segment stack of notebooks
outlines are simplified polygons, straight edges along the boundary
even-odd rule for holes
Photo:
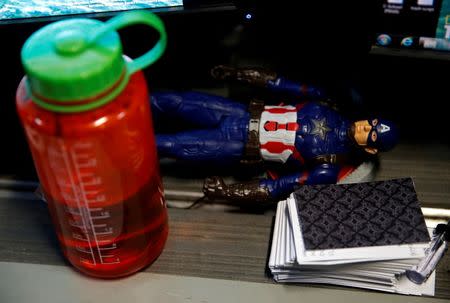
[[[286,201],[280,201],[277,206],[269,263],[269,268],[276,282],[312,283],[329,284],[370,289],[389,292],[417,295],[434,295],[435,273],[431,275],[425,283],[418,285],[409,281],[403,273],[418,263],[424,256],[430,241],[430,233],[426,226],[414,187],[413,181],[409,178],[353,184],[303,186],[292,194]]]

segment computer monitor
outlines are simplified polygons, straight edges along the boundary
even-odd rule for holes
[[[54,0],[50,1],[42,0],[0,0],[0,24],[11,23],[26,23],[40,21],[54,21],[65,17],[74,16],[85,16],[98,18],[110,16],[122,11],[138,9],[144,9],[151,10],[158,13],[192,11],[192,10],[209,9],[229,7],[233,5],[232,1],[222,0],[100,0]]]
[[[382,6],[382,14],[377,32],[376,44],[379,46],[407,49],[433,49],[437,50],[450,51],[450,0],[384,0],[380,3]]]
[[[182,0],[109,0],[105,1],[85,0],[59,0],[55,1],[35,0],[0,0],[0,20],[5,21],[26,21],[32,18],[44,18],[69,15],[80,14],[104,13],[134,9],[147,9],[170,8],[176,8],[183,5]]]

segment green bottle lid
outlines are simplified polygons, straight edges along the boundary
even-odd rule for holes
[[[114,99],[126,86],[131,74],[155,62],[163,54],[167,39],[163,23],[156,15],[145,11],[134,11],[121,14],[105,22],[92,19],[70,19],[57,22],[48,25],[35,32],[24,44],[21,54],[22,62],[28,79],[27,85],[34,102],[48,110],[60,112],[78,112],[96,108]],[[144,24],[155,28],[160,34],[159,40],[152,49],[137,59],[130,61],[124,59],[120,38],[116,30],[134,24]]]

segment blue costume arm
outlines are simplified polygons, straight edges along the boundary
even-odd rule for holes
[[[276,92],[284,92],[296,97],[305,97],[311,99],[319,99],[325,96],[324,92],[319,88],[310,85],[306,85],[299,82],[292,81],[283,77],[278,77],[273,80],[268,80],[266,83],[266,87],[270,90]]]
[[[304,97],[310,99],[320,99],[326,96],[325,95],[324,91],[320,88],[289,80],[272,71],[259,68],[236,68],[220,65],[212,69],[211,73],[214,78],[224,80],[233,80],[265,88],[271,91],[286,93],[295,97]]]
[[[314,184],[335,183],[340,170],[337,165],[329,164],[323,164],[316,167],[312,170],[308,172],[294,174],[282,177],[275,180],[268,179],[264,179],[241,183],[225,184],[222,178],[218,177],[214,177],[206,178],[203,189],[204,195],[210,199],[224,199],[230,202],[234,201],[240,203],[248,203],[251,205],[260,205],[280,200],[285,198],[299,186],[303,184]]]
[[[298,188],[299,185],[306,184],[332,184],[337,182],[338,175],[340,171],[340,167],[335,164],[322,164],[313,168],[312,170],[285,176],[281,176],[280,178],[274,180],[268,179],[264,179],[260,180],[260,187],[265,188],[269,193],[272,198],[278,200],[287,197],[291,193]]]

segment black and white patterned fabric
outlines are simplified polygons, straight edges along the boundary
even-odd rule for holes
[[[294,193],[305,247],[308,250],[345,248],[429,242],[430,240],[412,179],[407,178],[393,180],[339,185],[319,185],[303,186]]]

